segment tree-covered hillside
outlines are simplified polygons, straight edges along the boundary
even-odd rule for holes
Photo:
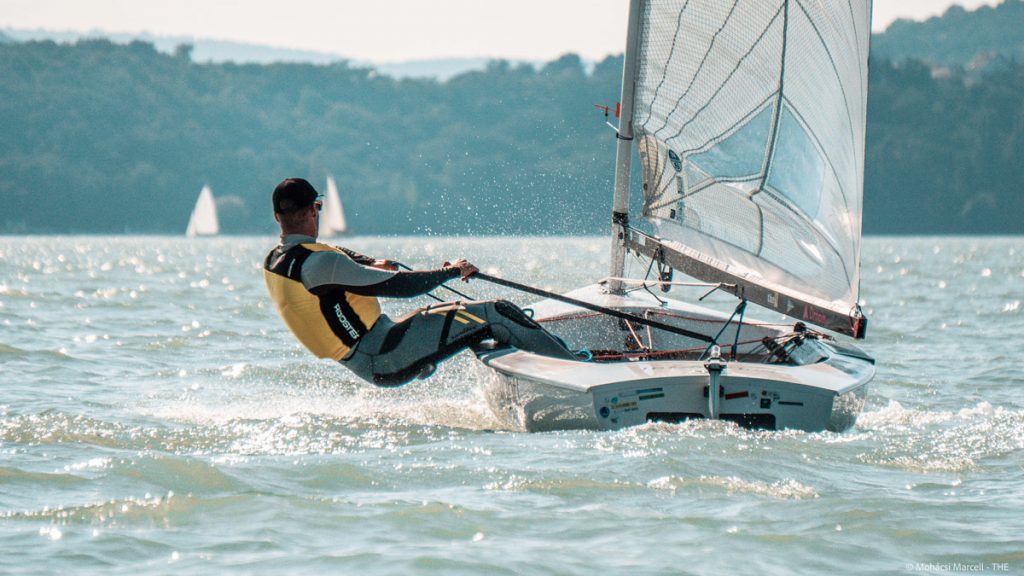
[[[931,68],[913,60],[896,66],[883,59],[872,63],[870,80],[865,193],[865,232],[942,234],[955,233],[1024,233],[1024,101],[1024,65],[1018,64],[985,76],[979,81],[969,84],[963,71],[935,78]]]
[[[990,66],[992,61],[1003,62],[1007,60],[1024,61],[1024,0],[1004,0],[1001,4],[991,7],[986,5],[970,12],[954,4],[944,15],[919,22],[908,20],[898,20],[882,33],[872,37],[872,53],[875,57],[899,61],[910,59],[943,66],[953,65],[983,67]]]
[[[398,80],[350,65],[275,64],[271,65],[196,64],[185,46],[169,56],[140,41],[125,46],[96,39],[72,45],[38,42],[0,45],[0,232],[131,232],[182,233],[199,189],[209,183],[218,199],[222,229],[228,232],[273,232],[269,195],[274,185],[285,176],[305,176],[320,187],[329,173],[337,179],[352,227],[359,233],[604,233],[608,228],[615,135],[593,104],[615,105],[621,79],[621,57],[606,59],[588,75],[578,57],[566,56],[539,69],[496,62],[483,71],[464,74],[442,83],[430,80]],[[1021,233],[1024,136],[1024,65],[1012,64],[995,73],[970,80],[957,69],[939,76],[920,63],[872,62],[864,230],[870,233]]]
[[[157,53],[150,44],[116,45],[103,40],[67,45],[48,42],[5,45],[0,50],[0,194],[5,204],[0,226],[8,231],[132,231],[175,232],[182,230],[195,197],[204,182],[211,185],[218,199],[223,227],[229,231],[258,231],[270,228],[268,193],[283,176],[301,175],[321,184],[329,173],[337,178],[352,224],[359,232],[462,232],[587,231],[605,220],[604,200],[611,169],[607,159],[612,134],[591,104],[615,101],[622,58],[601,63],[592,75],[585,74],[580,59],[570,55],[539,70],[494,63],[484,72],[465,74],[445,83],[421,80],[397,80],[347,65],[204,65],[192,63],[186,47],[173,56]],[[602,206],[584,210],[581,222],[560,209],[575,201],[588,202],[590,191],[599,189]]]

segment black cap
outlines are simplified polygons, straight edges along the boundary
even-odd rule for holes
[[[284,180],[274,189],[272,197],[274,212],[280,214],[293,212],[306,207],[314,203],[319,195],[309,182],[301,178],[289,178]]]

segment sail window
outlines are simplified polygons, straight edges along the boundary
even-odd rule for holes
[[[700,173],[706,174],[718,180],[743,179],[755,176],[761,171],[771,129],[772,111],[771,107],[765,107],[758,113],[749,117],[746,122],[740,124],[736,130],[702,152],[690,155],[687,160],[699,169]],[[690,180],[690,186],[696,185],[700,181]]]
[[[825,163],[819,151],[803,126],[785,103],[782,106],[777,139],[769,170],[767,182],[768,188],[786,198],[793,205],[812,220],[817,216],[821,201],[821,195],[825,173]]]

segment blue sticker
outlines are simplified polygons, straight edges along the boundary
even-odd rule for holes
[[[672,150],[668,150],[668,157],[674,168],[676,172],[680,172],[682,169],[682,163],[680,157]]]

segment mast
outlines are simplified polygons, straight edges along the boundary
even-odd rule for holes
[[[632,153],[634,101],[638,52],[639,26],[642,0],[630,0],[627,35],[624,59],[623,77],[620,101],[621,105],[617,135],[616,165],[612,217],[612,239],[610,265],[610,278],[623,278],[626,249],[626,228],[628,224],[629,192]],[[618,280],[609,280],[608,289],[611,294],[622,294],[624,285]]]

